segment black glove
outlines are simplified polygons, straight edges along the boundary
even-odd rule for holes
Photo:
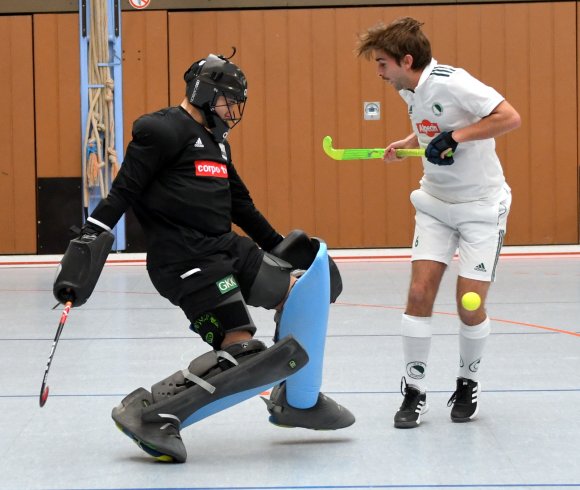
[[[444,131],[431,140],[425,151],[425,155],[428,161],[437,165],[450,165],[454,163],[453,156],[446,156],[441,159],[441,153],[449,149],[454,153],[458,145],[458,143],[453,139],[452,135],[453,131],[448,132]]]

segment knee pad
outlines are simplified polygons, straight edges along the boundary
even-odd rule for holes
[[[329,267],[326,244],[321,241],[316,257],[306,272],[300,277],[291,290],[286,301],[279,320],[278,331],[280,337],[294,336],[306,350],[310,359],[308,365],[298,373],[290,377],[286,382],[286,395],[288,403],[295,408],[305,409],[310,408],[316,404],[322,381],[322,373],[325,343],[329,311],[329,304],[328,300],[330,288],[329,279]]]
[[[255,340],[240,342],[231,345],[221,351],[209,352],[192,361],[187,369],[179,372],[154,385],[152,389],[153,404],[143,408],[141,412],[142,423],[157,422],[168,419],[177,420],[181,429],[185,427],[258,394],[289,377],[304,367],[309,361],[307,353],[293,337],[289,336],[267,349],[263,343]]]
[[[272,309],[282,302],[288,292],[290,281],[290,272],[293,266],[286,261],[265,252],[263,260],[254,282],[251,287],[247,299],[247,303],[252,306],[263,307],[267,309]]]
[[[252,335],[256,332],[256,328],[247,308],[246,304],[240,291],[238,290],[233,294],[225,298],[214,307],[193,319],[191,324],[190,329],[201,336],[204,341],[216,349],[220,348],[227,332],[231,331],[248,330]]]
[[[316,258],[320,245],[321,240],[314,238],[309,238],[307,234],[301,230],[293,230],[275,247],[269,253],[291,263],[294,268],[308,269]],[[343,287],[340,272],[336,264],[331,257],[328,257],[330,276],[330,302],[334,303],[342,291]]]

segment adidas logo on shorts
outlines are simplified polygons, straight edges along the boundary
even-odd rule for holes
[[[482,262],[475,267],[474,268],[475,271],[482,272],[487,272],[484,264]]]

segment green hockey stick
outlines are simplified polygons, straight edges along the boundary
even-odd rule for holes
[[[323,148],[326,154],[331,158],[335,160],[352,160],[375,159],[382,158],[385,150],[384,148],[354,149],[336,149],[332,147],[332,138],[326,135],[323,139]],[[421,148],[415,149],[397,149],[395,154],[399,157],[420,157],[425,155],[425,150]]]

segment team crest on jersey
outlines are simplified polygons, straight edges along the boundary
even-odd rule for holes
[[[437,123],[429,121],[425,119],[416,125],[417,129],[418,129],[419,133],[425,134],[430,137],[432,137],[441,132],[439,127]]]
[[[432,110],[434,115],[437,116],[441,116],[443,113],[443,107],[441,103],[435,102],[432,106]]]
[[[195,175],[199,177],[207,177],[224,178],[228,178],[228,174],[227,165],[211,161],[200,160],[194,162],[195,170]]]

